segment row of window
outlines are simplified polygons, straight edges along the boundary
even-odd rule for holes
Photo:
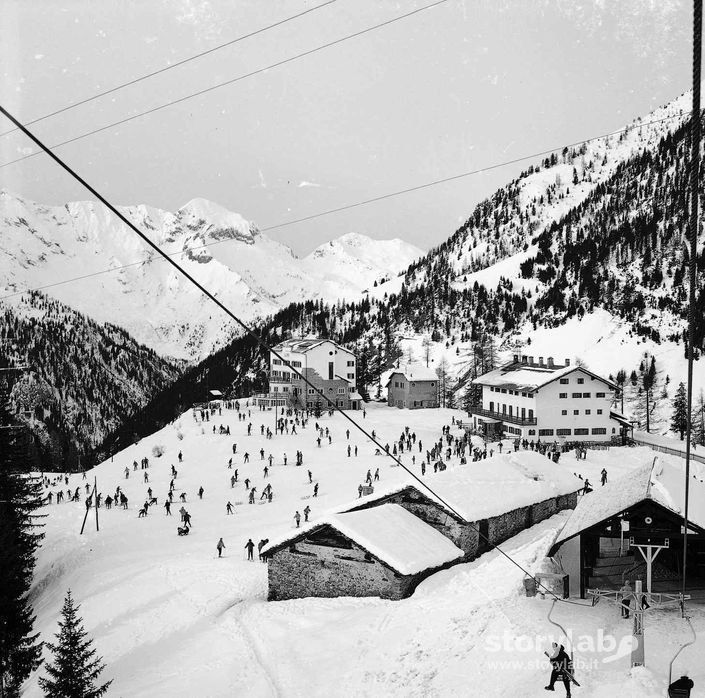
[[[591,415],[591,409],[585,409],[584,412],[585,415]],[[603,414],[603,410],[601,409],[597,409],[596,412],[597,415],[601,415]],[[568,410],[562,410],[561,413],[564,417],[568,414]],[[579,415],[580,411],[576,409],[577,410],[573,410],[573,415]]]
[[[499,392],[503,393],[517,396],[521,395],[523,397],[533,397],[532,393],[516,391],[516,390],[501,388],[490,387],[490,392]]]
[[[577,436],[586,436],[590,434],[595,435],[607,435],[607,429],[602,427],[592,428],[576,428],[572,431],[572,435]],[[539,429],[538,432],[539,437],[554,436],[554,431],[556,436],[571,436],[571,428],[561,428],[559,429]],[[528,431],[528,435],[535,435],[535,430],[532,429]],[[615,429],[613,428],[611,433],[615,433]]]
[[[528,419],[533,419],[535,410],[522,407],[517,409],[516,416],[526,420],[528,414]],[[514,416],[514,411],[512,405],[501,404],[501,412],[503,415]],[[494,412],[495,403],[490,400],[489,407],[489,411]],[[499,413],[499,402],[497,406]]]
[[[569,378],[563,378],[559,379],[559,384],[569,384]],[[582,377],[578,377],[577,380],[577,384],[584,384],[584,378]]]
[[[396,388],[400,388],[402,389],[406,387],[406,383],[403,381],[394,381],[394,387]],[[416,383],[411,381],[410,386],[412,387],[416,387]],[[431,387],[435,387],[435,382],[431,382],[430,385]],[[354,375],[348,374],[349,379],[350,378],[354,378]]]
[[[577,392],[573,392],[571,395],[572,398],[579,399],[588,399],[592,397],[592,394],[589,392],[582,392],[584,393]],[[594,394],[596,398],[605,398],[605,392],[599,392]],[[559,393],[559,399],[567,399],[568,395],[567,393]]]

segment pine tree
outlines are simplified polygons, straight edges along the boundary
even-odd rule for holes
[[[673,413],[671,423],[671,431],[678,432],[682,441],[686,430],[687,430],[688,422],[687,395],[685,386],[682,381],[678,387],[674,398],[672,402],[673,408]]]
[[[94,684],[105,667],[101,657],[96,657],[96,650],[92,645],[93,641],[88,637],[78,613],[79,607],[75,605],[69,589],[61,611],[63,620],[59,621],[60,632],[56,634],[57,644],[45,643],[54,655],[54,663],[44,665],[50,678],[40,678],[39,683],[47,698],[98,698],[106,693],[112,681],[111,680],[99,687]]]
[[[41,645],[33,631],[34,617],[27,597],[35,564],[35,553],[43,536],[38,530],[39,526],[36,511],[41,505],[41,482],[29,474],[29,434],[26,428],[15,426],[9,408],[10,377],[13,372],[7,371],[1,375],[0,394],[0,630],[0,695],[11,698],[19,695],[22,683],[39,665],[41,658]]]
[[[701,390],[696,403],[693,407],[691,418],[692,430],[691,434],[692,444],[705,445],[705,395],[702,390]]]
[[[619,391],[618,396],[621,400],[621,413],[624,414],[624,386],[627,380],[626,370],[620,369],[617,373],[615,381],[619,387]]]

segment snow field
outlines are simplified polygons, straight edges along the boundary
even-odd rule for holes
[[[327,516],[341,504],[354,499],[368,469],[380,468],[380,488],[408,480],[408,474],[384,458],[340,414],[317,421],[331,430],[333,442],[316,447],[314,419],[297,435],[260,436],[259,424],[274,426],[274,413],[254,410],[244,423],[227,409],[203,425],[189,413],[89,472],[87,481],[75,474],[70,477],[71,490],[96,478],[104,497],[120,484],[129,499],[129,511],[99,509],[101,532],[96,534],[92,509],[83,536],[78,535],[86,508],[81,502],[47,506],[46,538],[40,552],[32,595],[41,639],[52,639],[66,588],[72,588],[86,627],[108,666],[103,676],[115,679],[109,695],[134,698],[162,696],[531,696],[542,695],[548,674],[540,646],[528,652],[494,647],[506,634],[531,640],[555,631],[546,621],[549,601],[523,598],[522,572],[496,551],[428,578],[408,600],[393,602],[372,598],[308,599],[266,603],[266,565],[246,560],[246,539],[272,538],[294,528],[293,513],[311,505],[313,519]],[[628,656],[580,672],[580,696],[662,696],[668,660],[685,631],[676,613],[661,612],[665,621],[647,625],[647,668],[635,679],[627,678]],[[384,443],[396,440],[406,423],[428,447],[441,436],[441,427],[462,414],[448,410],[406,411],[371,403],[364,421],[361,413],[349,413]],[[567,517],[565,511],[509,540],[501,547],[528,569],[536,571]],[[589,452],[585,462],[565,453],[560,464],[597,482],[603,465],[611,476],[640,465],[653,454],[647,448]],[[631,631],[615,609],[604,602],[594,609],[560,604],[555,616],[575,633],[595,635],[600,627],[622,637]],[[274,491],[273,503],[258,503],[264,481],[259,448],[276,457],[268,479]],[[176,536],[180,492],[187,492],[186,508],[194,520],[190,536]],[[162,505],[169,485],[172,462],[178,471],[172,517],[166,517]],[[144,519],[136,518],[150,484],[160,503]],[[145,456],[150,459],[149,484],[143,483],[143,471],[131,466]],[[246,504],[245,476],[257,487],[256,505]],[[351,427],[350,444],[359,446],[359,456],[347,458],[345,429]],[[227,462],[231,456],[240,480],[232,490]],[[25,689],[27,698],[41,695],[34,676]],[[320,487],[319,498],[312,498],[307,469]],[[694,624],[705,631],[702,608],[695,609]],[[220,424],[231,426],[230,437],[211,433]],[[215,544],[222,535],[227,548],[218,560]],[[650,648],[664,647],[652,670]],[[696,684],[705,685],[705,671],[693,668]],[[294,466],[296,449],[304,452],[304,466]],[[702,645],[685,651],[684,659],[697,657]],[[165,448],[162,458],[151,456],[156,444]],[[226,516],[226,501],[235,504],[235,515]],[[250,464],[243,465],[243,451],[250,452]],[[245,436],[248,420],[253,424],[251,437]],[[196,496],[199,485],[205,489],[203,501]],[[130,465],[130,478],[124,479],[124,465]],[[185,462],[177,463],[180,448]],[[289,465],[281,464],[286,451]]]

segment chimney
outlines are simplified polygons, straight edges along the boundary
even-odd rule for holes
[[[539,365],[542,366],[544,365],[544,361],[543,357],[539,357]]]
[[[522,356],[522,364],[527,364],[527,356]]]
[[[565,367],[570,366],[570,359],[566,358],[565,361]]]
[[[553,368],[554,366],[554,361],[553,357],[548,357],[547,362],[548,362],[548,366],[549,368]]]

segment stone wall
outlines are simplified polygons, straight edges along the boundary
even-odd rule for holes
[[[353,544],[352,548],[338,548],[299,541],[293,545],[275,552],[268,562],[269,600],[279,600],[308,597],[367,596],[377,596],[387,599],[400,599],[408,595],[418,582],[412,577],[399,575],[388,567],[366,554],[364,550]]]

